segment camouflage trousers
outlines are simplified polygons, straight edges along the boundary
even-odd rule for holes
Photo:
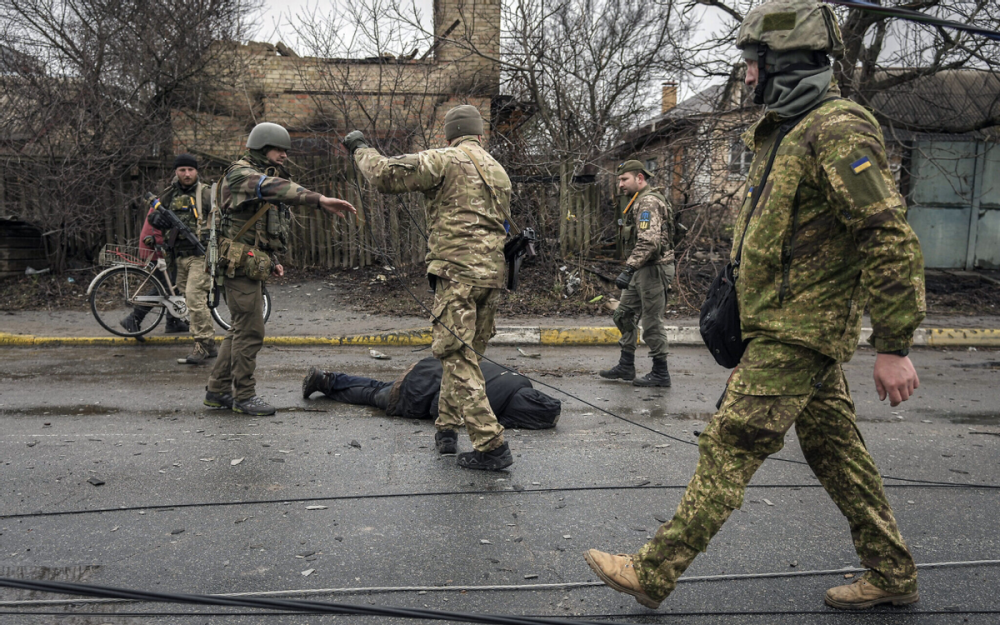
[[[720,529],[733,510],[742,506],[746,486],[766,458],[782,449],[786,431],[794,424],[805,459],[849,523],[854,545],[871,584],[889,592],[915,592],[918,580],[914,562],[899,532],[878,471],[857,429],[855,409],[841,366],[812,350],[765,339],[751,340],[740,365],[731,377],[723,404],[699,439],[699,463],[673,518],[659,528],[654,538],[635,554],[635,568],[644,590],[655,599],[663,599],[672,592],[679,577]]]
[[[675,266],[671,263],[647,265],[637,269],[628,288],[622,291],[619,306],[615,314],[621,319],[621,325],[616,321],[622,334],[619,344],[622,351],[635,353],[637,346],[640,322],[642,327],[642,338],[649,348],[649,357],[666,356],[668,352],[668,344],[664,321],[669,286],[674,276]]]
[[[435,422],[437,430],[456,430],[464,426],[476,450],[483,452],[491,451],[503,444],[503,426],[499,424],[490,406],[485,389],[485,381],[475,352],[461,343],[464,342],[481,354],[485,351],[487,342],[495,332],[494,322],[500,295],[500,289],[471,286],[437,277],[433,312],[434,317],[432,351],[442,364],[442,376],[439,401],[439,415]]]
[[[178,291],[185,295],[185,300],[189,313],[191,335],[197,341],[205,341],[215,338],[214,326],[207,300],[211,285],[211,279],[204,268],[205,260],[202,256],[185,256],[177,259],[177,274],[176,286]]]

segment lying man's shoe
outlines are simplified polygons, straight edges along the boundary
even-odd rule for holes
[[[435,446],[440,455],[453,455],[457,454],[458,436],[457,431],[453,430],[438,430],[435,435]]]
[[[233,412],[255,416],[267,416],[275,414],[276,409],[267,403],[259,396],[254,396],[246,400],[240,401],[234,399],[232,405]]]
[[[633,566],[633,557],[628,554],[613,555],[595,549],[591,549],[584,553],[584,557],[589,566],[603,582],[615,590],[635,597],[636,601],[647,608],[656,609],[660,606],[661,601],[655,600],[646,594],[639,582],[638,578]]]
[[[232,409],[233,405],[233,399],[231,393],[220,393],[211,391],[206,388],[206,395],[203,402],[205,406],[212,408],[221,408]]]
[[[316,367],[310,367],[302,383],[302,393],[303,399],[309,399],[313,393],[322,391],[322,386],[326,373],[322,370]]]
[[[457,462],[458,466],[470,469],[497,471],[504,469],[512,465],[514,461],[508,445],[506,442],[500,446],[488,452],[481,452],[477,450],[470,452],[466,452],[458,455]]]
[[[824,603],[832,607],[840,609],[866,609],[880,604],[889,603],[893,605],[903,605],[917,602],[920,598],[917,591],[909,593],[891,593],[883,590],[869,583],[865,576],[850,584],[835,587],[827,590]]]

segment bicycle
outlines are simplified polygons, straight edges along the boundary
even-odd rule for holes
[[[114,335],[137,338],[153,330],[167,314],[182,320],[189,314],[184,295],[179,294],[168,273],[162,245],[155,245],[160,258],[143,260],[137,246],[106,244],[99,255],[99,265],[109,267],[96,275],[87,289],[91,311],[99,324]],[[231,317],[225,302],[225,293],[223,289],[217,305],[211,309],[211,314],[216,323],[227,332],[231,329]],[[263,317],[266,324],[272,310],[270,294],[263,285]],[[129,317],[135,320],[134,331],[123,327],[122,321]]]

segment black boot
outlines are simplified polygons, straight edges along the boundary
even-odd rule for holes
[[[454,455],[457,453],[458,439],[457,431],[453,430],[438,430],[435,435],[435,446],[440,455]]]
[[[620,379],[628,381],[635,379],[635,356],[634,352],[630,352],[622,351],[620,357],[619,363],[610,369],[600,371],[599,375],[604,378],[609,379]]]
[[[316,367],[310,367],[302,383],[302,395],[304,399],[309,399],[312,394],[316,392],[324,392],[325,384],[327,373]]]
[[[481,452],[476,450],[459,454],[457,460],[457,465],[463,468],[480,470],[497,471],[503,470],[513,464],[514,460],[506,442],[499,447],[488,452]]]
[[[189,323],[185,320],[174,317],[168,313],[165,330],[165,334],[180,333],[185,333],[189,332]]]
[[[666,356],[653,357],[652,371],[648,374],[633,381],[633,385],[643,387],[671,387],[671,381],[668,369]]]

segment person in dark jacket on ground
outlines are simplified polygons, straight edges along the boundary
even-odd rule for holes
[[[324,371],[312,366],[303,380],[303,397],[308,400],[314,392],[321,392],[331,399],[345,403],[373,406],[385,411],[388,416],[398,416],[417,419],[437,419],[442,371],[441,361],[432,356],[412,364],[394,383],[340,373]],[[481,367],[486,383],[486,394],[491,407],[501,424],[506,428],[543,429],[555,427],[561,412],[561,402],[533,388],[529,379],[487,361],[482,361]]]

